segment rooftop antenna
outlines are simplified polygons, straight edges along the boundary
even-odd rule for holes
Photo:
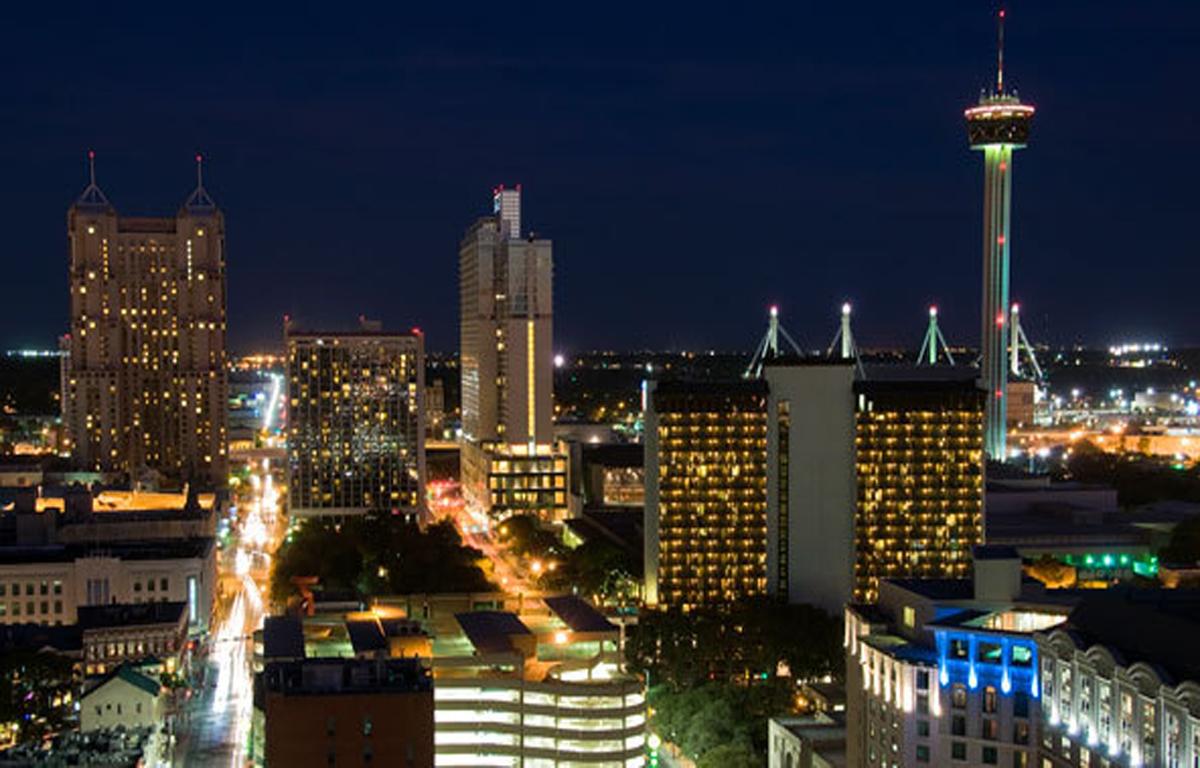
[[[840,345],[840,359],[847,360],[853,360],[860,376],[865,376],[859,353],[851,328],[851,321],[852,306],[848,301],[842,304],[840,326],[829,346],[827,353],[827,357],[834,357],[834,350]]]
[[[955,364],[953,357],[946,341],[938,325],[938,310],[937,306],[930,306],[929,311],[929,325],[920,350],[918,354],[917,363],[918,367],[924,364],[932,366],[937,364],[940,351],[944,354],[950,366]]]
[[[803,354],[799,346],[787,331],[779,323],[777,305],[772,305],[769,310],[769,320],[768,329],[759,343],[753,356],[742,377],[746,379],[756,379],[761,378],[763,365],[769,360],[781,357],[778,338],[782,336],[795,354],[799,355]]]
[[[89,184],[85,189],[78,199],[76,204],[81,206],[100,207],[110,207],[110,204],[103,192],[101,191],[96,182],[95,161],[95,154],[94,150],[88,150],[87,155]]]
[[[185,203],[184,207],[190,210],[211,210],[217,207],[203,186],[203,154],[197,153],[195,157],[197,176],[197,186]]]
[[[1001,7],[998,12],[998,33],[997,56],[997,95],[1004,95],[1003,74],[1004,34],[1004,25],[1006,13],[1005,9]]]
[[[1015,303],[1011,306],[1010,323],[1010,373],[1015,378],[1023,378],[1021,362],[1021,350],[1025,352],[1034,381],[1041,382],[1043,378],[1043,372],[1036,358],[1034,349],[1027,337],[1020,322],[1019,304]]]

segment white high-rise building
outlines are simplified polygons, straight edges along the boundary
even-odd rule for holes
[[[527,512],[547,520],[561,520],[566,514],[566,459],[553,439],[553,262],[551,241],[521,232],[521,189],[495,189],[492,215],[479,219],[467,232],[460,245],[460,310],[463,452],[463,486],[469,498],[500,518]]]

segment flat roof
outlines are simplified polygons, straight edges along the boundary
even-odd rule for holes
[[[974,597],[974,580],[969,579],[886,579],[885,581],[903,590],[934,600],[955,600],[970,599]]]
[[[1176,681],[1189,680],[1200,682],[1200,659],[1195,652],[1194,639],[1200,636],[1200,592],[1193,590],[1151,589],[1119,589],[1098,590],[1084,597],[1072,612],[1063,628],[1084,647],[1098,644],[1114,650],[1128,664],[1140,661],[1161,669]]]
[[[113,557],[125,560],[164,560],[206,557],[214,545],[213,538],[194,538],[193,539],[107,542],[99,543],[54,545],[30,547],[0,547],[0,565],[36,564],[41,563],[64,563],[87,557]]]
[[[297,330],[287,332],[287,340],[293,340],[306,341],[322,339],[350,338],[363,340],[372,339],[385,340],[394,339],[416,339],[421,335],[417,332],[409,331],[368,331],[364,330],[330,331]]]
[[[77,623],[84,630],[155,624],[180,624],[186,615],[187,604],[183,602],[147,602],[92,606],[82,606],[77,609]]]

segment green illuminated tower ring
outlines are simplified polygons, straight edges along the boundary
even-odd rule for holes
[[[1007,327],[1009,323],[1010,233],[1013,153],[1027,145],[1034,110],[1032,106],[1022,103],[1014,93],[1005,92],[1003,80],[1003,34],[1004,10],[999,11],[998,73],[995,91],[983,93],[978,104],[964,111],[970,147],[984,152],[983,277],[981,336],[981,384],[988,393],[985,421],[985,451],[992,460],[1004,461],[1006,455],[1007,381]]]

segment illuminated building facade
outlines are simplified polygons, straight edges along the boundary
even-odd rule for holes
[[[413,766],[434,766],[432,681],[428,670],[417,659],[349,659],[333,658],[270,662],[259,676],[255,699],[253,764],[261,766],[350,765]]]
[[[697,382],[667,381],[652,383],[646,411],[645,448],[646,523],[645,570],[647,603],[669,606],[692,606],[722,604],[767,591],[767,384],[759,379],[728,382]]]
[[[62,341],[66,352],[62,390],[63,419],[72,458],[82,469],[128,472],[136,477],[148,468],[172,479],[224,485],[227,471],[226,400],[226,277],[224,218],[198,179],[197,187],[174,217],[121,217],[96,184],[93,170],[91,182],[68,212],[70,304],[70,332]]]
[[[856,454],[857,504],[855,523],[855,600],[873,602],[881,578],[966,578],[970,573],[972,547],[983,542],[983,450],[985,393],[978,388],[973,372],[948,369],[937,378],[928,372],[915,379],[872,377],[856,382],[857,408]]]
[[[1004,9],[999,14],[998,68],[995,89],[982,94],[978,103],[964,112],[970,147],[984,153],[983,281],[981,336],[981,383],[988,395],[986,407],[986,453],[992,460],[1006,460],[1007,397],[1008,377],[1007,349],[1009,317],[1010,235],[1013,153],[1027,145],[1034,108],[1021,102],[1014,91],[1006,91],[1003,76],[1003,53]]]
[[[77,623],[80,609],[90,606],[171,602],[186,605],[188,629],[194,633],[206,633],[211,619],[217,575],[214,540],[210,538],[146,541],[105,541],[98,543],[6,547],[0,548],[0,625],[19,624],[55,625]]]
[[[530,514],[549,521],[560,521],[567,516],[566,452],[553,439],[553,271],[552,242],[521,231],[521,189],[495,189],[492,215],[477,220],[460,243],[460,363],[462,414],[462,487],[469,498],[501,520],[513,514]]]
[[[1092,590],[1071,614],[1068,622],[1038,635],[1041,681],[1044,694],[1042,713],[1041,765],[1047,768],[1186,766],[1200,765],[1200,665],[1196,658],[1194,638],[1200,636],[1200,601],[1194,590]]]
[[[422,667],[432,670],[433,765],[441,767],[552,768],[559,766],[607,768],[639,768],[646,763],[646,683],[642,677],[625,672],[621,629],[583,599],[573,595],[532,597],[500,593],[381,597],[368,611],[350,616],[319,614],[298,622],[285,634],[278,618],[266,620],[262,647],[266,671],[282,660],[329,664],[348,661],[350,656],[388,664],[400,656],[420,656]],[[387,633],[386,627],[400,623],[420,628],[422,642],[398,648],[378,641],[368,651],[362,641],[372,623],[379,623],[378,638]],[[261,730],[262,718],[256,713],[256,730]],[[305,655],[323,653],[321,660]]]
[[[372,331],[329,333],[287,331],[289,506],[290,514],[304,516],[334,516],[372,513],[413,515],[424,506],[425,438],[423,422],[424,348],[421,332],[391,333]]]
[[[1041,592],[1022,593],[1020,560],[1012,549],[993,557],[981,552],[975,578],[883,580],[877,605],[851,604],[844,611],[847,682],[847,764],[874,768],[961,765],[1036,768],[1042,704],[1037,633],[1065,621],[1070,604]]]

